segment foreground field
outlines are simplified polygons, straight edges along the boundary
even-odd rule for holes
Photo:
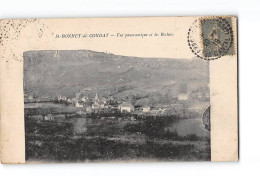
[[[172,126],[178,125],[178,120],[173,117],[165,117],[157,118],[146,116],[132,116],[126,115],[122,116],[118,116],[91,114],[93,115],[85,117],[73,116],[51,121],[36,120],[31,116],[25,116],[26,128],[26,161],[42,161],[65,162],[96,161],[113,160],[113,161],[132,160],[152,160],[169,161],[182,160],[186,161],[199,160],[210,160],[210,149],[209,136],[199,136],[195,134],[179,135],[177,130],[170,130]]]

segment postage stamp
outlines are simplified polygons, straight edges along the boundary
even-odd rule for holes
[[[233,33],[231,23],[231,17],[224,18],[220,17],[217,18],[203,19],[199,22],[201,22],[201,29],[202,33],[201,34],[203,42],[203,54],[206,58],[209,57],[215,57],[227,55],[233,55],[234,53],[233,37]]]
[[[234,47],[234,40],[232,26],[232,22],[231,17],[204,17],[206,18],[201,18],[195,21],[190,28],[188,32],[188,43],[191,50],[196,56],[205,60],[214,60],[226,55],[234,55],[235,52]]]

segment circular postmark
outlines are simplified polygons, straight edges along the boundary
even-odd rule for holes
[[[231,17],[205,17],[194,21],[188,32],[188,43],[189,47],[194,54],[198,57],[205,60],[214,60],[226,55],[234,55],[233,33],[232,26],[232,21]]]

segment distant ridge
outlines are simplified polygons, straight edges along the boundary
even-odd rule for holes
[[[209,83],[209,66],[207,61],[199,60],[172,59],[166,58],[146,58],[122,56],[103,52],[96,52],[89,50],[58,50],[41,50],[39,51],[30,51],[24,52],[24,90],[25,94],[31,94],[37,96],[47,95],[51,96],[64,95],[70,97],[74,97],[76,93],[85,88],[90,88],[93,90],[85,91],[86,95],[93,96],[97,92],[100,96],[107,97],[112,97],[125,100],[135,96],[139,97],[140,99],[144,98],[148,101],[156,103],[168,103],[167,99],[176,97],[177,93],[177,84],[182,83],[188,84],[188,90],[193,90],[200,86],[207,86]]]

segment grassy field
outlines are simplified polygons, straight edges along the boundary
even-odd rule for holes
[[[168,161],[182,160],[186,161],[201,160],[205,161],[210,160],[210,143],[209,137],[202,137],[192,134],[181,136],[175,131],[169,130],[169,126],[172,126],[179,121],[172,116],[156,118],[148,116],[134,116],[126,114],[115,116],[108,114],[93,114],[85,118],[73,117],[49,121],[36,120],[31,116],[25,116],[26,142],[26,161],[43,161],[66,162],[98,161],[137,160],[141,161],[145,160]]]

